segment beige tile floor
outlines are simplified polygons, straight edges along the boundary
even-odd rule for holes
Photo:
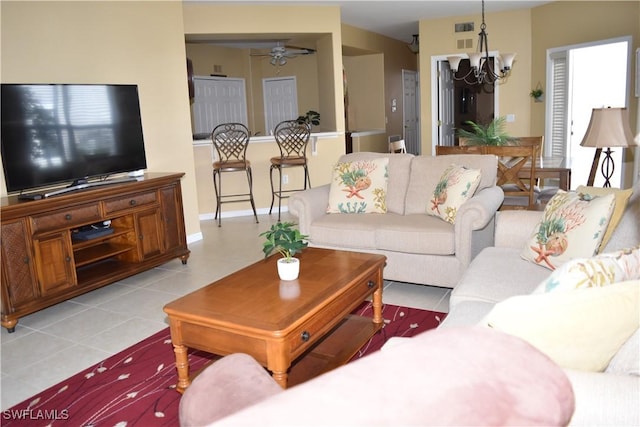
[[[262,258],[260,233],[278,219],[276,215],[261,215],[259,225],[249,216],[224,219],[220,229],[215,221],[202,221],[201,226],[204,238],[189,245],[191,254],[186,266],[177,260],[22,318],[12,334],[1,328],[0,366],[1,370],[0,387],[2,411],[168,326],[162,307],[167,303]],[[449,289],[386,281],[383,299],[385,303],[407,306],[443,312],[448,311]],[[283,213],[282,221],[293,220],[290,215]]]

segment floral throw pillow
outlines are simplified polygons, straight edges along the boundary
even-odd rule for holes
[[[463,166],[452,164],[443,173],[432,194],[427,210],[427,214],[437,216],[454,225],[457,211],[463,203],[472,197],[480,182],[481,176],[481,171],[477,169],[469,169]]]
[[[327,213],[345,213],[350,214],[373,213],[387,213],[386,200],[388,173],[388,157],[339,163],[334,167],[332,176]]]
[[[559,191],[550,200],[545,208],[542,219],[534,229],[533,233],[521,253],[522,258],[553,270],[573,258],[587,258],[595,255],[599,247],[611,217],[614,206],[614,194],[603,196],[592,196],[584,193]]]
[[[535,294],[559,291],[569,291],[584,288],[605,286],[624,281],[640,279],[640,246],[609,253],[603,253],[591,258],[577,258],[565,263],[557,269],[531,293]]]

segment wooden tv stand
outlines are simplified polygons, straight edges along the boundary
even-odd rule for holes
[[[13,333],[19,318],[50,306],[157,266],[179,257],[185,265],[191,251],[187,249],[180,182],[183,173],[163,174],[150,172],[136,182],[106,185],[34,201],[20,201],[17,196],[0,198],[1,232],[1,290],[2,302],[1,325]],[[112,233],[88,240],[73,239],[79,228],[111,220]]]

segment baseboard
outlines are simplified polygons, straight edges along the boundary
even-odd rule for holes
[[[253,210],[249,209],[248,210],[222,211],[222,218],[230,218],[248,216],[253,216]],[[199,215],[199,221],[211,220],[215,220],[215,213],[205,213]],[[256,209],[256,213],[259,215],[265,215],[269,214],[269,208],[259,208],[261,209]],[[284,205],[281,209],[281,212],[288,212],[288,207]],[[273,207],[272,214],[277,214],[277,207]]]

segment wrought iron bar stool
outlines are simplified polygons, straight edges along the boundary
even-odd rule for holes
[[[306,153],[306,149],[310,138],[311,128],[309,124],[305,123],[301,123],[296,120],[289,120],[281,122],[275,127],[274,132],[275,139],[280,151],[280,156],[271,158],[270,175],[270,179],[272,194],[272,199],[269,214],[271,214],[276,196],[278,199],[278,221],[280,221],[281,215],[281,199],[289,197],[289,193],[304,190],[311,187]],[[304,187],[299,189],[282,190],[282,169],[292,167],[303,167],[304,171]],[[279,174],[279,183],[277,191],[274,187],[273,176],[274,169],[277,169]]]
[[[218,226],[221,226],[222,206],[223,203],[250,202],[252,207],[256,223],[259,223],[255,206],[252,189],[252,174],[250,161],[246,159],[246,153],[248,146],[250,134],[246,126],[240,123],[224,123],[215,127],[212,133],[212,140],[218,156],[218,160],[213,163],[213,179],[216,197],[216,212],[215,216],[218,220]],[[222,195],[222,181],[221,177],[222,173],[231,172],[241,172],[242,170],[246,173],[249,189],[248,193]]]

